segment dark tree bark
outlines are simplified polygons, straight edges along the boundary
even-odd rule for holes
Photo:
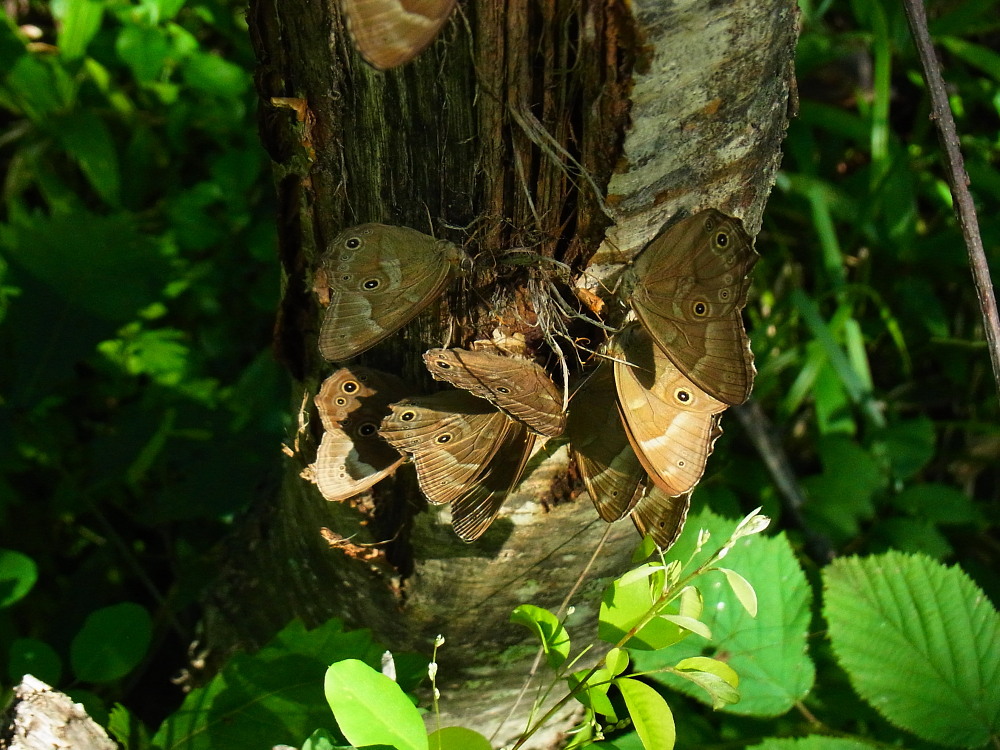
[[[285,291],[276,332],[276,349],[294,379],[292,403],[307,426],[298,434],[279,498],[256,512],[226,553],[225,571],[208,603],[205,639],[216,655],[261,645],[294,615],[314,624],[337,615],[352,625],[370,627],[390,648],[428,650],[435,633],[446,635],[442,661],[443,707],[454,721],[490,733],[531,660],[508,658],[510,648],[527,640],[507,622],[511,608],[524,601],[555,608],[570,589],[605,529],[575,477],[564,445],[542,454],[493,527],[475,544],[465,545],[421,498],[407,467],[368,496],[330,505],[299,474],[313,459],[320,428],[309,399],[330,369],[315,349],[319,315],[310,273],[327,242],[344,227],[366,221],[405,225],[461,243],[481,260],[516,246],[567,264],[582,287],[608,279],[677,211],[714,207],[741,217],[754,235],[777,168],[789,107],[797,17],[793,0],[667,3],[656,0],[473,0],[462,4],[435,44],[411,64],[384,74],[366,66],[354,51],[336,4],[252,0],[248,18],[260,63],[261,137],[274,162]],[[399,373],[430,390],[419,353],[445,342],[450,320],[452,346],[501,333],[523,335],[530,350],[543,348],[542,334],[535,325],[538,268],[508,272],[479,271],[449,294],[439,316],[427,315],[360,360]],[[628,520],[614,525],[605,548],[574,601],[572,624],[593,624],[600,582],[624,570],[637,537]],[[331,546],[321,532],[324,527],[355,543],[389,541],[376,547]],[[474,674],[487,688],[456,690]]]

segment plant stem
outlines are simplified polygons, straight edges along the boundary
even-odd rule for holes
[[[943,151],[948,180],[953,198],[956,212],[969,255],[969,260],[982,314],[986,339],[988,343],[997,391],[1000,396],[1000,319],[980,233],[974,203],[968,188],[969,179],[965,170],[954,119],[949,104],[945,85],[929,34],[923,0],[904,0],[904,6],[914,40],[919,54],[931,100],[932,109],[930,117],[934,123]]]

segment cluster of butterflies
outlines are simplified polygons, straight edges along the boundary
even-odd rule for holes
[[[662,549],[671,546],[683,526],[691,492],[702,476],[725,409],[748,399],[756,370],[740,312],[746,303],[750,272],[758,257],[740,221],[711,208],[670,224],[645,249],[625,272],[618,292],[637,318],[612,335],[596,368],[585,374],[572,396],[567,415],[561,391],[537,362],[495,351],[433,348],[422,356],[432,376],[458,388],[418,397],[396,376],[353,364],[340,368],[325,381],[314,400],[325,430],[312,473],[323,496],[335,502],[362,493],[411,458],[422,494],[433,504],[450,504],[453,529],[462,540],[474,541],[486,530],[522,474],[538,438],[569,437],[570,448],[601,519],[610,522],[630,516],[641,534],[649,534]],[[315,274],[315,290],[326,307],[319,336],[319,350],[328,361],[344,362],[392,335],[439,297],[451,281],[469,267],[469,260],[458,246],[403,227],[369,224],[344,230],[325,253]]]

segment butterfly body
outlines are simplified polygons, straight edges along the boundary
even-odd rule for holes
[[[388,412],[390,403],[403,397],[407,391],[405,384],[394,376],[367,368],[355,366],[338,370],[325,380],[314,400],[325,430],[312,469],[320,492],[328,501],[339,501],[363,492],[394,471],[403,461],[402,455],[378,436],[378,426]]]
[[[755,374],[752,354],[741,316],[750,286],[748,274],[759,258],[741,222],[714,209],[707,209],[673,224],[654,239],[637,258],[625,281],[629,304],[658,346],[686,376],[705,392],[730,405],[743,403],[749,396]]]
[[[565,430],[566,420],[561,394],[544,369],[530,360],[505,356],[485,351],[472,351],[439,348],[428,350],[422,357],[433,378],[450,383],[492,403],[507,415],[521,422],[538,434],[551,437],[560,435]]]
[[[323,316],[319,338],[319,350],[328,361],[343,361],[369,349],[400,329],[441,296],[451,279],[461,271],[465,258],[461,249],[449,242],[437,239],[408,228],[378,224],[364,224],[345,230],[336,236],[321,259],[315,286],[321,298],[329,301]]]

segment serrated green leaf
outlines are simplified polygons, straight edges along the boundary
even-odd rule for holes
[[[824,570],[825,611],[834,653],[850,677],[856,692],[893,723],[927,740],[949,746],[979,747],[1000,731],[1000,619],[986,596],[960,569],[946,567],[926,557],[892,552],[869,558],[838,559]],[[934,710],[928,710],[928,696],[933,695]]]
[[[5,549],[0,549],[0,608],[8,607],[24,597],[30,592],[37,580],[37,567],[33,559],[17,551]]]
[[[636,730],[646,750],[673,750],[676,738],[675,725],[670,707],[655,689],[637,680],[629,678],[617,678],[614,683],[621,692]]]
[[[911,514],[939,523],[971,523],[976,519],[977,513],[972,499],[965,493],[951,486],[935,483],[923,483],[908,487],[894,497],[892,501],[894,506]]]
[[[324,683],[324,692],[342,733],[354,746],[387,745],[402,750],[428,750],[428,738],[420,713],[395,682],[360,660],[348,659],[333,663],[327,671]]]
[[[748,716],[777,716],[787,711],[811,689],[814,677],[814,666],[807,653],[806,638],[810,622],[811,590],[786,539],[780,534],[774,537],[754,536],[739,540],[725,560],[732,569],[745,573],[756,592],[759,604],[758,616],[752,619],[739,602],[722,576],[711,575],[696,582],[704,598],[704,614],[700,619],[710,628],[715,640],[710,644],[698,635],[658,652],[633,652],[633,669],[644,672],[665,669],[688,657],[704,655],[706,648],[714,648],[716,657],[730,665],[740,676],[741,701],[722,710]],[[688,521],[689,528],[708,528],[714,541],[727,539],[737,523],[705,511]],[[704,701],[704,692],[679,676],[659,673],[649,678]],[[679,540],[673,551],[682,560],[693,553],[694,535]],[[711,544],[695,556],[695,564],[707,561],[715,551]]]
[[[72,641],[70,652],[72,668],[78,679],[89,682],[109,682],[121,678],[135,668],[145,656],[152,638],[152,619],[145,607],[132,603],[123,603],[100,609],[90,614]]]
[[[725,576],[737,599],[751,617],[756,617],[758,609],[756,594],[753,588],[745,578],[731,569],[725,568],[718,568]]]
[[[431,733],[428,738],[430,750],[492,750],[489,740],[478,732],[462,727],[445,727]]]
[[[751,746],[756,750],[870,750],[882,746],[877,744],[866,744],[860,740],[832,737],[820,735],[812,735],[802,738],[769,738],[756,745]]]
[[[571,644],[568,633],[555,615],[547,610],[533,605],[524,604],[516,607],[509,618],[512,623],[521,624],[533,631],[539,638],[545,653],[547,661],[551,667],[556,668],[566,661],[569,655]]]

